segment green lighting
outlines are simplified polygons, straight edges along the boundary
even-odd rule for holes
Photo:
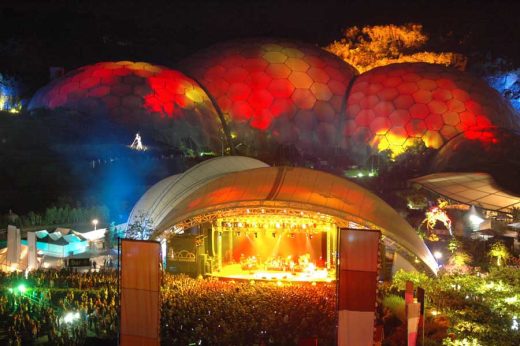
[[[24,284],[20,284],[17,288],[19,292],[23,294],[25,293],[27,289],[25,285]]]

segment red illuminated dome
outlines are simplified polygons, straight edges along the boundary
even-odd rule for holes
[[[97,116],[105,116],[117,123],[130,126],[134,130],[138,131],[145,127],[151,127],[160,132],[157,137],[162,141],[182,147],[191,145],[199,148],[220,148],[219,132],[220,122],[210,99],[197,83],[180,72],[163,67],[141,62],[120,61],[122,62],[103,62],[79,68],[52,82],[38,91],[29,104],[29,111],[40,108],[51,109],[64,109]]]
[[[356,73],[353,68],[335,56],[317,47],[305,44],[279,40],[244,40],[218,44],[188,58],[184,63],[185,71],[203,85],[216,102],[231,130],[236,134],[238,142],[251,142],[260,134],[281,144],[293,144],[298,148],[308,151],[340,146],[342,136],[339,126],[344,109],[344,100],[349,83]]]
[[[374,69],[359,76],[354,83],[347,100],[345,135],[352,138],[362,139],[379,150],[390,149],[393,154],[398,154],[414,143],[421,141],[428,147],[438,148],[449,139],[462,132],[469,137],[475,137],[480,129],[496,126],[507,128],[518,128],[518,122],[513,111],[499,94],[482,81],[467,74],[438,65],[422,63],[404,63],[390,65]],[[488,141],[487,137],[482,139]]]

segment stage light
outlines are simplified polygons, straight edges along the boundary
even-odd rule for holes
[[[275,226],[275,227],[279,229],[281,227],[280,223],[276,223]]]
[[[27,291],[27,289],[25,285],[23,284],[19,284],[17,288],[20,293],[23,294]]]
[[[94,230],[97,230],[97,226],[99,221],[97,220],[99,219],[94,219],[93,218],[92,223],[94,226]]]
[[[69,323],[69,324],[80,318],[80,316],[79,312],[68,312],[63,316],[63,320],[65,323]]]
[[[435,251],[433,254],[436,259],[439,260],[443,257],[443,254],[439,251]]]

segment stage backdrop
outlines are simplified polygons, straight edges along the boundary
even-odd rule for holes
[[[121,244],[121,258],[120,289],[121,305],[120,346],[137,346],[160,345],[160,294],[161,272],[160,266],[161,260],[160,243],[151,241],[141,241],[122,239]]]
[[[339,257],[338,318],[338,346],[374,346],[374,328],[379,257],[379,247],[381,232],[376,230],[340,229]]]

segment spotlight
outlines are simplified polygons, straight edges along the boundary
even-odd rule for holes
[[[433,254],[436,259],[438,260],[442,258],[443,256],[443,254],[439,251],[435,251]]]

